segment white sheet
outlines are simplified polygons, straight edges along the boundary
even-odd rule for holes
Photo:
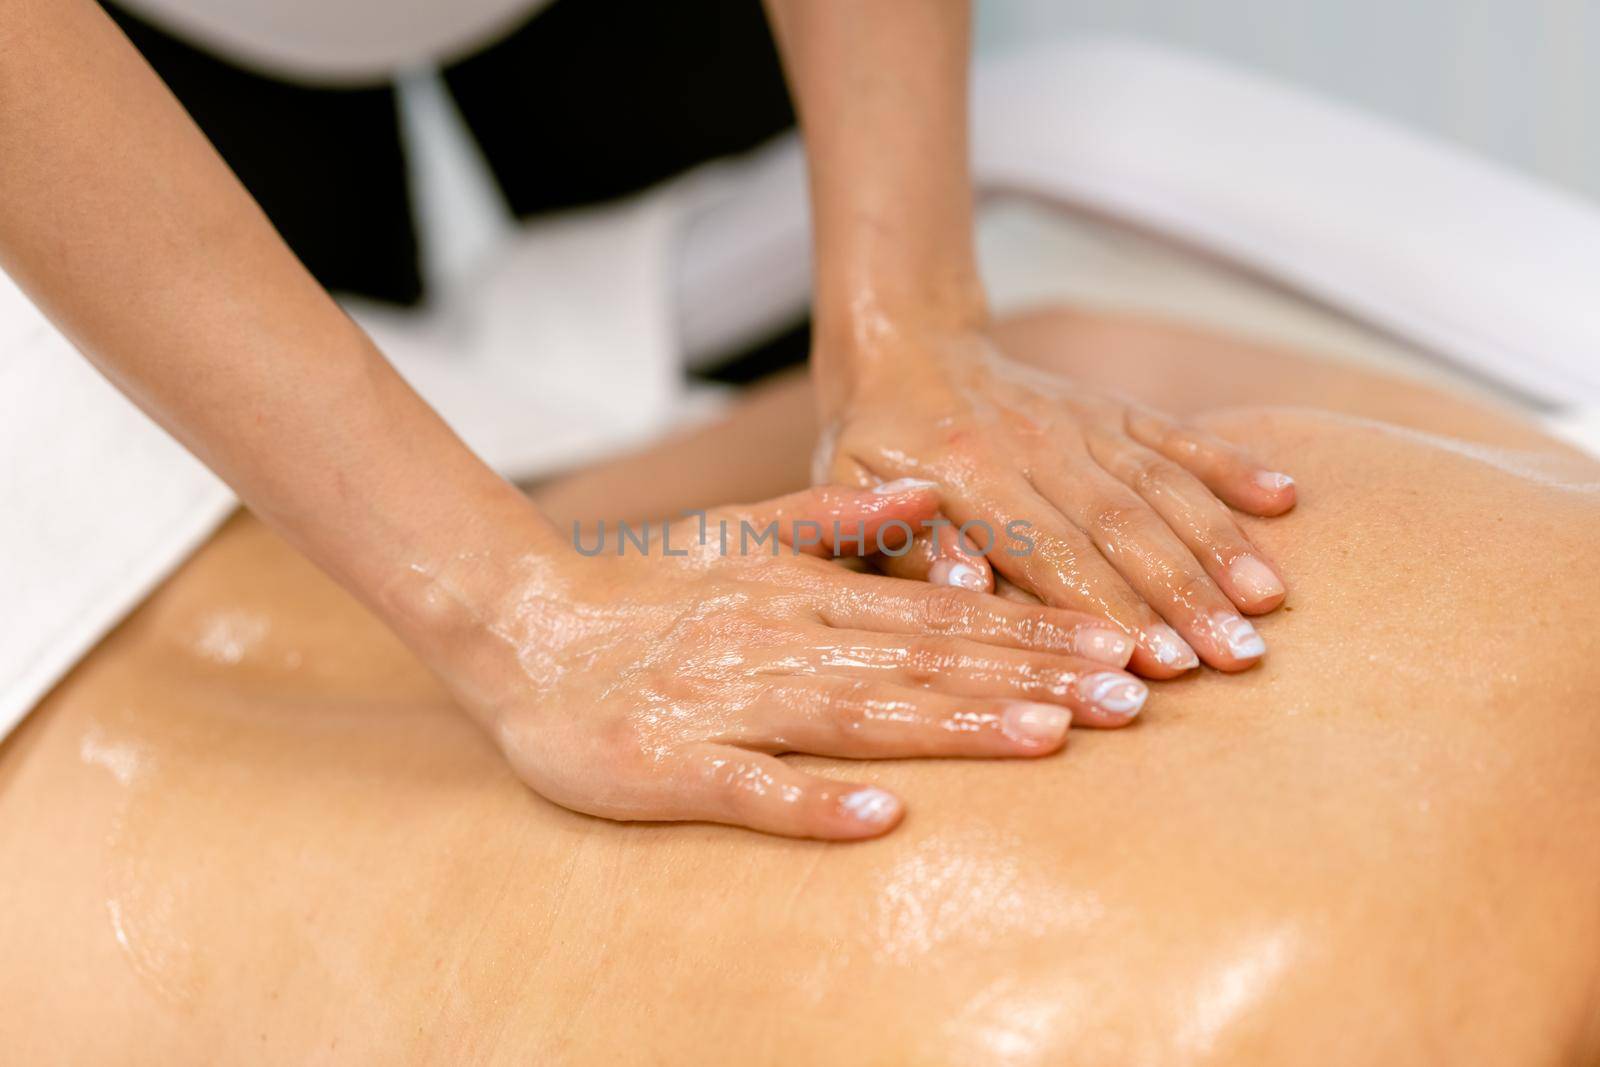
[[[1595,206],[1443,143],[1274,81],[1173,50],[1107,40],[1059,51],[1043,47],[988,66],[977,81],[975,162],[985,186],[1023,190],[1122,218],[1238,263],[1556,407],[1600,404],[1600,213]]]
[[[235,504],[227,487],[154,425],[93,370],[0,273],[0,517],[0,711],[0,737],[6,733],[67,670],[203,540]]]

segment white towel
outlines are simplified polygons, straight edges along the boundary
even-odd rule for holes
[[[128,402],[34,309],[4,274],[0,274],[0,543],[0,736],[4,736],[66,671],[208,535],[233,506],[233,495],[217,478]]]

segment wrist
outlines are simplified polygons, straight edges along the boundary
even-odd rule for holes
[[[819,405],[826,416],[835,413],[859,399],[904,387],[910,376],[929,372],[953,339],[983,333],[990,325],[988,306],[981,287],[975,286],[943,298],[900,302],[879,301],[872,290],[860,290],[855,300],[834,302],[830,307],[819,300],[813,339],[813,375]]]
[[[582,560],[524,496],[517,494],[519,505],[496,516],[481,516],[446,550],[425,554],[396,570],[379,595],[377,607],[387,623],[440,676],[462,705],[480,724],[491,728],[507,702],[528,697],[530,674],[537,675],[539,658],[554,645],[572,599],[569,591]]]

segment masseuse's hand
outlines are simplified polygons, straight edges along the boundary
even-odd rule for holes
[[[860,4],[768,0],[805,129],[816,253],[813,299],[814,375],[830,437],[821,479],[857,486],[911,475],[940,482],[944,513],[957,522],[985,521],[997,544],[987,545],[989,565],[1047,603],[1096,613],[1139,640],[1134,669],[1165,678],[1204,660],[1225,670],[1249,666],[1265,649],[1242,613],[1270,610],[1283,598],[1282,581],[1235,525],[1223,502],[1257,514],[1275,514],[1293,506],[1293,484],[1218,441],[1111,398],[1034,374],[1005,359],[986,336],[987,300],[977,266],[967,114],[970,5],[897,0]],[[947,529],[888,570],[974,588],[992,584],[989,566],[959,567],[957,534]],[[1024,522],[1033,548],[1015,556],[1006,527]]]
[[[1294,506],[1293,480],[1264,468],[1226,442],[1140,407],[1010,360],[979,328],[920,332],[888,331],[872,351],[832,361],[858,368],[848,389],[822,389],[826,424],[818,475],[851,486],[914,476],[939,483],[943,511],[1001,574],[1048,604],[1088,612],[1112,621],[1139,643],[1131,666],[1147,676],[1167,677],[1197,665],[1195,656],[1225,671],[1248,667],[1266,648],[1244,615],[1269,611],[1283,601],[1285,587],[1271,564],[1241,531],[1226,505],[1257,515],[1276,515]],[[953,546],[956,529],[942,527],[936,560],[960,559]],[[903,560],[925,560],[928,544]],[[903,574],[916,563],[900,562],[894,568]]]
[[[623,820],[707,820],[792,836],[843,839],[877,836],[900,821],[903,802],[884,790],[811,775],[774,757],[786,751],[852,758],[947,756],[1025,757],[1049,754],[1063,745],[1069,723],[1114,727],[1130,721],[1145,701],[1146,686],[1123,671],[1133,643],[1095,618],[967,591],[854,572],[832,560],[835,521],[847,538],[862,532],[869,552],[881,534],[891,548],[904,528],[934,514],[937,496],[926,487],[882,493],[825,487],[740,511],[715,512],[671,526],[666,556],[659,525],[653,527],[650,553],[572,555],[556,569],[518,583],[490,630],[516,652],[488,678],[481,655],[458,691],[491,730],[522,779],[545,797],[582,812]],[[757,533],[775,522],[785,545],[748,539],[741,556],[741,522]]]

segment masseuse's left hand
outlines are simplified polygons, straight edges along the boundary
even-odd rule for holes
[[[813,309],[813,371],[828,437],[822,478],[859,486],[909,475],[938,482],[946,515],[958,523],[986,522],[996,544],[982,545],[993,568],[1048,604],[1101,614],[1138,639],[1134,669],[1165,678],[1204,661],[1228,670],[1249,666],[1265,651],[1261,640],[1241,613],[1271,610],[1285,594],[1279,577],[1237,528],[1223,502],[1260,514],[1277,514],[1293,505],[1293,485],[1218,441],[1107,396],[1032,372],[1005,358],[985,331],[989,311],[977,264],[967,128],[968,3],[884,0],[858,4],[768,0],[800,107],[808,158],[816,257]],[[928,578],[985,589],[993,579],[988,567],[958,568],[958,534],[948,528],[925,540],[943,554],[920,559]],[[1019,554],[1006,532],[1021,522],[1033,545]],[[890,572],[915,577],[918,568],[900,560]]]
[[[1048,603],[1106,617],[1139,641],[1132,667],[1149,676],[1167,677],[1197,665],[1195,656],[1225,671],[1248,667],[1266,648],[1243,614],[1271,611],[1286,592],[1272,565],[1241,531],[1226,505],[1257,515],[1278,515],[1294,505],[1293,480],[1262,467],[1229,443],[1111,395],[1087,389],[1008,358],[982,328],[910,330],[897,325],[867,342],[875,349],[817,362],[854,368],[848,382],[821,381],[825,425],[818,474],[844,484],[869,485],[909,476],[937,482],[945,514],[1006,578]],[[948,547],[955,532],[941,531]]]

